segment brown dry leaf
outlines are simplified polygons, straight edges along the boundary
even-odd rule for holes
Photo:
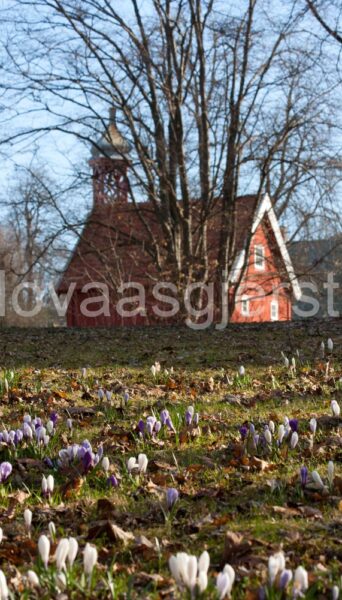
[[[88,534],[88,539],[95,539],[104,535],[111,541],[120,541],[125,545],[130,541],[134,540],[134,535],[130,532],[125,531],[111,521],[106,520],[93,523],[89,529]]]
[[[241,556],[246,554],[250,551],[252,544],[249,540],[244,540],[242,535],[239,534],[232,531],[227,531],[225,535],[224,551],[223,558],[223,562],[228,563],[237,562]]]
[[[274,463],[270,463],[254,456],[250,458],[250,466],[251,466],[257,469],[258,471],[265,472],[271,471],[277,468],[278,467]]]
[[[83,486],[85,480],[81,477],[76,477],[70,481],[65,485],[63,487],[61,491],[63,497],[67,499],[68,499],[74,495],[78,495],[80,491]]]

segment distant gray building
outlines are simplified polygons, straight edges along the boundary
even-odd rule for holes
[[[321,318],[342,316],[342,235],[330,238],[322,240],[302,241],[292,242],[288,247],[292,262],[297,276],[302,286],[303,296],[301,300],[295,303],[293,319],[314,316]]]

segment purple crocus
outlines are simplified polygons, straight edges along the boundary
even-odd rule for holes
[[[56,426],[58,419],[58,414],[56,412],[52,412],[50,415],[50,419],[53,423],[55,427]]]
[[[185,421],[187,426],[190,426],[192,422],[193,415],[188,409],[185,414]]]
[[[156,434],[157,432],[157,435],[160,431],[162,426],[161,421],[157,421],[155,424],[154,429]]]
[[[168,488],[166,492],[166,500],[168,509],[172,509],[172,508],[179,498],[179,493],[177,489],[173,488]]]
[[[164,425],[165,425],[167,420],[169,417],[169,413],[167,409],[165,409],[161,411],[160,416],[160,420],[163,426]]]
[[[290,427],[293,433],[294,432],[298,432],[298,420],[296,419],[290,419],[289,422]]]
[[[109,487],[118,487],[118,481],[114,474],[113,474],[107,479],[107,483]]]
[[[302,466],[300,470],[300,474],[301,484],[303,488],[306,486],[308,475],[308,470],[306,466]]]
[[[91,451],[87,449],[82,458],[82,462],[84,473],[87,473],[93,465],[93,455]]]
[[[0,483],[2,483],[6,481],[10,475],[12,471],[12,467],[11,463],[5,461],[0,464]]]
[[[193,423],[195,427],[197,427],[199,422],[199,413],[195,413],[193,419]]]
[[[170,416],[168,416],[165,422],[165,424],[171,431],[175,432],[175,429],[171,419]]]
[[[139,432],[143,434],[145,429],[145,424],[143,420],[141,418],[138,423],[138,428]]]
[[[248,428],[245,426],[241,426],[239,429],[240,434],[243,441],[247,436],[248,432]]]

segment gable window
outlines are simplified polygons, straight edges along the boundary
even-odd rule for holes
[[[248,296],[243,296],[241,300],[241,314],[244,316],[249,316],[249,300]]]
[[[264,246],[260,245],[255,245],[254,250],[254,264],[256,269],[259,270],[264,270],[265,266]]]
[[[277,321],[279,317],[278,314],[278,301],[276,300],[272,300],[270,304],[270,315],[271,321]]]

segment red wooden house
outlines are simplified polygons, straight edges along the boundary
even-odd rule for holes
[[[77,327],[136,325],[143,325],[179,322],[179,313],[161,317],[155,309],[156,303],[155,285],[158,281],[158,273],[148,248],[148,241],[140,220],[146,219],[155,236],[162,236],[161,229],[151,205],[147,202],[139,202],[139,214],[134,204],[128,200],[129,144],[121,137],[113,121],[94,148],[90,164],[93,170],[93,189],[94,201],[92,210],[58,287],[58,295],[68,295],[67,325]],[[291,320],[292,299],[299,299],[301,294],[281,230],[268,195],[259,200],[256,196],[250,195],[237,198],[236,224],[237,244],[234,263],[227,286],[229,298],[235,297],[229,320],[239,322]],[[219,211],[209,217],[208,230],[209,263],[215,264],[218,249]],[[138,283],[143,289],[143,295],[133,303],[119,307],[117,289],[120,282],[128,283],[128,293],[136,297],[137,292],[132,282]],[[220,322],[222,317],[222,299],[226,291],[213,284],[213,321]],[[170,304],[163,302],[162,309],[170,309]],[[159,289],[159,294],[165,293],[164,289]],[[196,216],[196,205],[194,201],[194,213]]]

